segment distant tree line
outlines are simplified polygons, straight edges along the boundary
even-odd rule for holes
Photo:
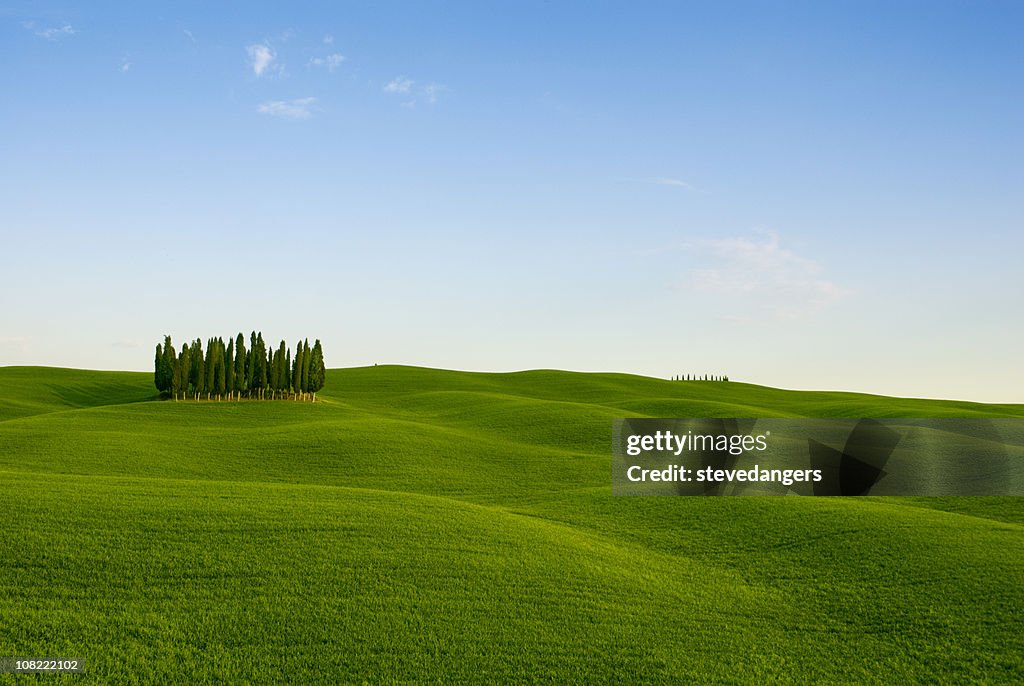
[[[722,375],[706,374],[702,375],[692,374],[680,374],[672,376],[672,380],[677,381],[721,381],[728,382],[730,378],[726,375]]]
[[[170,335],[165,336],[164,343],[156,346],[154,379],[156,387],[165,397],[215,400],[264,399],[287,399],[316,401],[316,393],[323,388],[326,376],[321,342],[317,339],[311,348],[307,339],[298,341],[294,357],[283,340],[276,349],[267,350],[262,333],[251,333],[248,351],[242,333],[225,345],[222,338],[212,338],[207,341],[205,353],[200,339],[182,345],[181,351],[176,352]]]

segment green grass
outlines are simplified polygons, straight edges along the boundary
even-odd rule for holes
[[[51,679],[76,683],[395,682],[1019,683],[1024,680],[1024,504],[1017,498],[614,498],[610,486],[611,418],[627,416],[1024,416],[1024,406],[917,400],[837,393],[785,391],[743,384],[671,382],[625,375],[549,371],[485,374],[386,366],[330,371],[321,403],[155,401],[151,374],[0,367],[0,502],[5,522],[0,544],[0,655],[84,656],[89,675]]]

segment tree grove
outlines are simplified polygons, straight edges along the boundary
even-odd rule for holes
[[[307,339],[298,343],[294,357],[283,339],[276,349],[267,347],[261,332],[252,331],[248,351],[242,333],[226,344],[221,337],[207,339],[205,353],[201,339],[183,344],[181,350],[176,352],[170,335],[165,336],[163,343],[156,346],[154,381],[157,390],[166,397],[201,400],[283,399],[316,401],[316,394],[325,385],[326,373],[321,342],[317,339],[311,349]]]

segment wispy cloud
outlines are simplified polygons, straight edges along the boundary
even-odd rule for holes
[[[326,46],[327,45],[333,44],[334,40],[334,36],[330,34],[326,34],[323,38],[323,42]]]
[[[249,45],[246,49],[253,71],[257,77],[261,77],[276,59],[276,55],[269,45],[264,43]]]
[[[649,182],[654,184],[671,187],[680,188],[692,192],[704,194],[707,194],[707,191],[703,190],[684,180],[673,178],[662,177],[651,179]]]
[[[422,94],[425,101],[431,104],[436,103],[439,95],[445,88],[439,84],[433,83],[427,83],[421,90]]]
[[[306,119],[311,116],[313,107],[318,100],[314,97],[307,97],[291,100],[268,101],[259,105],[258,111],[262,113],[274,116],[291,119]]]
[[[756,318],[765,313],[776,319],[799,319],[813,314],[851,293],[823,276],[825,271],[818,262],[799,255],[781,245],[779,235],[773,232],[764,232],[761,240],[743,237],[696,241],[684,246],[702,259],[713,262],[712,266],[691,271],[687,285],[702,292],[728,297],[728,306],[741,309],[744,313],[730,312],[722,313],[725,318],[740,320]]]
[[[33,21],[27,21],[22,24],[27,29],[32,30],[35,35],[42,38],[53,41],[78,33],[70,24],[64,24],[59,26],[47,27],[41,27]]]
[[[334,53],[323,57],[314,57],[309,62],[309,66],[325,67],[332,72],[344,62],[345,57],[339,53]]]
[[[188,28],[183,28],[182,31],[185,36],[194,44],[197,42],[194,35]]]
[[[123,73],[126,73],[131,69],[132,63],[128,61],[123,61],[120,67],[120,71]]]
[[[384,92],[395,94],[408,94],[411,90],[415,82],[411,79],[401,76],[400,76],[393,79],[383,87]]]
[[[420,103],[434,104],[438,101],[439,95],[448,89],[443,85],[433,82],[429,82],[417,87],[417,81],[404,76],[399,76],[386,83],[383,87],[383,92],[391,94],[405,96],[402,105],[409,108],[414,108]]]

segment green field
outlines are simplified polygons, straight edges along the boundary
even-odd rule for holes
[[[786,391],[736,383],[671,382],[637,376],[541,371],[491,375],[385,365],[330,371],[319,403],[157,401],[151,374],[38,368],[0,368],[0,492],[4,534],[0,541],[0,656],[78,656],[87,659],[88,675],[45,678],[70,683],[306,683],[396,682],[1023,683],[1024,679],[1024,500],[1016,498],[614,498],[611,493],[611,420],[616,417],[809,417],[1024,416],[1024,406],[916,400],[839,393]],[[5,675],[11,684],[38,678]]]

